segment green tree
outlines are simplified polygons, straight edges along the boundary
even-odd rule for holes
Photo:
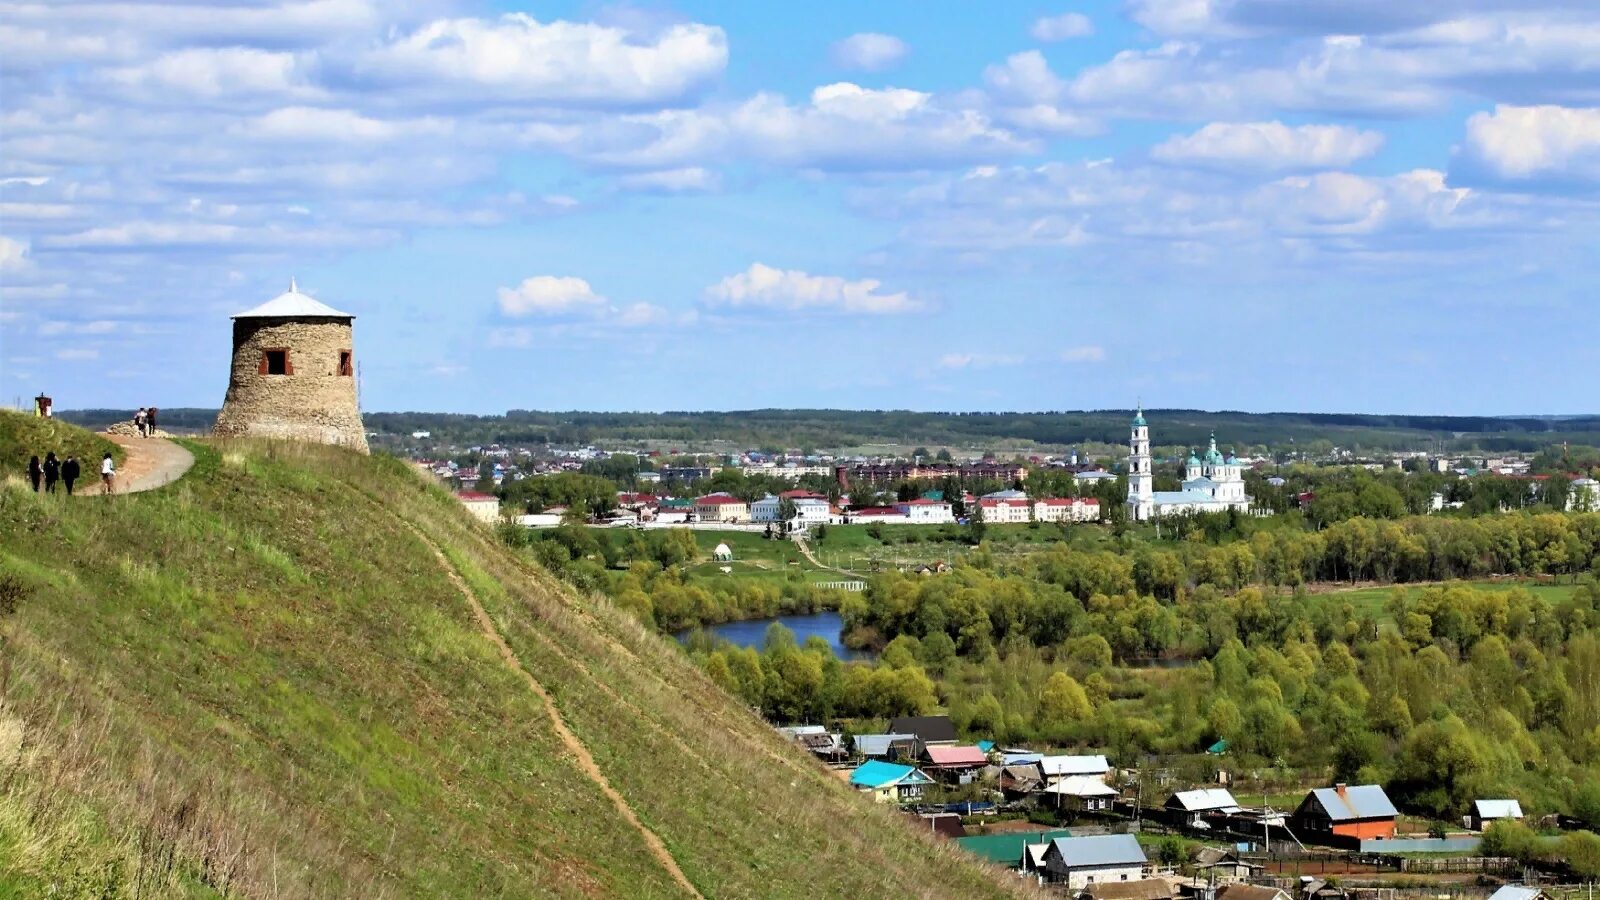
[[[1083,686],[1065,672],[1057,671],[1050,676],[1040,696],[1040,715],[1044,720],[1054,723],[1067,723],[1080,721],[1092,716],[1093,710]]]
[[[1600,835],[1587,831],[1578,831],[1563,836],[1558,843],[1556,853],[1579,879],[1588,882],[1600,880]]]

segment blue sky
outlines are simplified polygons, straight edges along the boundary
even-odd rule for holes
[[[508,408],[640,410],[817,406],[970,410],[1173,406],[1259,410],[1479,413],[1596,411],[1595,271],[1600,265],[1600,7],[1578,0],[1132,0],[1096,3],[543,3],[349,0],[0,3],[0,398],[50,392],[61,406],[219,406],[226,384],[229,314],[271,298],[294,276],[306,292],[355,314],[365,408],[497,412]]]

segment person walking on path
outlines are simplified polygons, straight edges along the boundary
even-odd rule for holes
[[[157,415],[158,409],[153,406],[148,408],[146,417],[147,433],[147,437],[154,437],[157,430]]]
[[[60,463],[53,451],[48,453],[43,463],[44,488],[46,493],[55,494],[60,474]]]
[[[147,416],[147,412],[145,408],[140,408],[136,413],[133,420],[138,434],[142,437],[147,437],[146,430]]]
[[[69,454],[61,468],[61,475],[68,496],[73,495],[74,484],[81,473],[81,466],[74,455]]]
[[[32,455],[28,464],[28,476],[31,482],[34,492],[38,493],[40,490],[43,472],[38,455]]]
[[[116,472],[114,462],[111,453],[108,452],[104,454],[101,466],[101,475],[105,493],[110,494],[114,493]]]

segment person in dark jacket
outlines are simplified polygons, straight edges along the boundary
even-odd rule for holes
[[[40,491],[41,483],[43,472],[38,455],[32,455],[28,464],[28,476],[31,482],[33,489],[36,493]]]
[[[61,474],[68,496],[72,495],[74,483],[81,474],[81,466],[74,455],[69,454],[62,465]]]
[[[60,474],[60,463],[53,451],[48,452],[42,466],[44,479],[44,488],[46,493],[54,494]]]
[[[146,418],[147,436],[154,437],[157,429],[157,417],[158,409],[154,406],[148,408]]]

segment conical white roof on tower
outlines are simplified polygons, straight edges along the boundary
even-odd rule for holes
[[[288,291],[256,307],[234,315],[233,319],[248,318],[275,318],[330,317],[354,319],[353,315],[330,307],[311,297],[298,291],[295,281],[291,278],[291,283]]]

